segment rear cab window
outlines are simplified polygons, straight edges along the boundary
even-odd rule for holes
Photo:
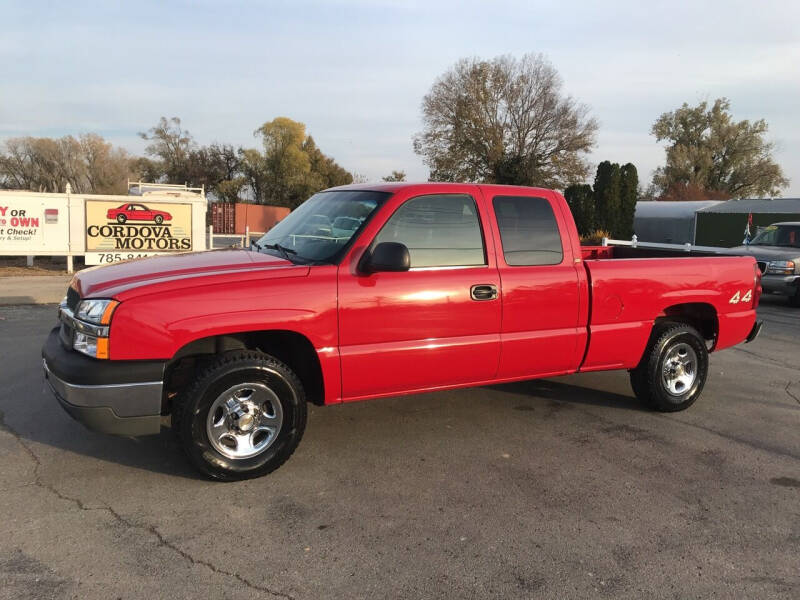
[[[507,265],[514,266],[556,265],[562,263],[564,254],[561,236],[551,203],[542,197],[501,195],[493,197],[492,204],[501,240],[503,255]]]

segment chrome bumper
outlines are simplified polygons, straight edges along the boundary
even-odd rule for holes
[[[800,276],[796,275],[788,275],[764,274],[761,280],[762,290],[767,293],[776,293],[784,295],[792,295],[797,293],[800,282]]]

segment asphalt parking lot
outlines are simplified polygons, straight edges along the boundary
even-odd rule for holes
[[[39,349],[56,316],[54,306],[0,307],[0,502],[5,516],[0,523],[0,598],[496,598],[647,597],[798,598],[800,584],[800,312],[770,296],[759,311],[767,326],[758,341],[712,356],[710,379],[702,398],[687,412],[665,415],[643,410],[632,396],[625,372],[595,374],[312,409],[304,440],[290,462],[266,478],[230,485],[201,479],[188,464],[168,429],[153,438],[123,439],[88,432],[62,412],[43,385]]]

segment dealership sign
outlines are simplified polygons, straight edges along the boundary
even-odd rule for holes
[[[40,251],[59,251],[68,249],[68,222],[65,202],[50,198],[43,199],[32,195],[22,195],[15,197],[6,195],[0,198],[0,256],[4,252],[33,254]]]
[[[191,204],[129,201],[122,203],[87,199],[85,204],[86,220],[86,264],[102,264],[157,254],[192,250],[192,209]]]

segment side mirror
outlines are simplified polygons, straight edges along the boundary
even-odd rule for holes
[[[410,267],[410,255],[408,249],[404,244],[395,242],[383,242],[378,244],[366,258],[362,264],[362,268],[366,273],[381,272],[397,272],[408,271]]]

